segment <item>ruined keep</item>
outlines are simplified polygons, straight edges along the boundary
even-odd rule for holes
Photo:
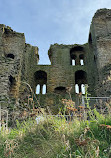
[[[72,87],[71,94],[74,101],[78,98],[79,93],[83,93],[83,87],[86,83],[89,86],[88,91],[92,96],[102,96],[109,97],[111,94],[111,9],[99,9],[95,14],[92,20],[89,33],[88,43],[83,45],[77,44],[71,45],[55,44],[50,46],[48,53],[51,65],[38,65],[39,57],[38,48],[25,43],[25,37],[23,33],[18,33],[12,30],[11,28],[1,24],[0,27],[0,101],[2,104],[2,106],[6,106],[6,104],[13,104],[15,103],[20,104],[21,100],[26,98],[28,93],[30,93],[30,88],[24,82],[29,84],[33,90],[42,107],[50,105],[56,109],[59,103],[62,98],[69,98],[69,94],[67,92],[67,87]],[[44,87],[44,92],[43,93],[43,88]]]

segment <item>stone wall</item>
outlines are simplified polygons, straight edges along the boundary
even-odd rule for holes
[[[110,78],[110,71],[111,69],[109,68],[108,72],[104,72],[107,71],[107,67],[111,67],[108,65],[111,65],[111,10],[107,9],[99,9],[95,14],[93,18],[90,30],[92,40],[93,50],[93,55],[94,55],[93,59],[96,65],[96,74],[97,72],[96,79],[96,91],[98,96],[106,96],[111,95],[111,84],[109,84],[106,86],[103,84],[106,77],[108,76],[105,74],[109,74]],[[101,90],[102,87],[102,92]],[[108,94],[107,92],[108,90]],[[108,88],[105,88],[106,87]]]
[[[82,91],[81,85],[89,84],[88,92],[93,96],[104,96],[109,97],[111,94],[111,10],[107,9],[99,9],[95,14],[92,20],[90,28],[88,43],[81,45],[77,44],[71,45],[55,44],[50,46],[48,53],[51,65],[38,65],[39,57],[38,52],[38,48],[25,43],[25,37],[23,33],[18,33],[12,30],[11,28],[1,24],[0,27],[0,95],[0,99],[5,107],[6,103],[6,99],[9,104],[13,100],[16,102],[23,100],[30,94],[33,92],[42,107],[51,105],[55,112],[60,103],[62,98],[69,98],[69,95],[66,89],[72,87],[71,94],[72,98],[76,101]],[[40,94],[36,94],[36,88],[38,84],[40,89]],[[46,90],[46,94],[42,94],[42,91],[45,84]],[[77,87],[75,90],[75,85],[79,88],[77,93]]]
[[[37,61],[36,56],[38,58],[37,53],[38,55],[37,48],[35,47],[31,47],[33,46],[28,45],[29,49],[26,48],[25,39],[24,34],[22,33],[18,33],[12,30],[11,28],[4,25],[0,25],[0,93],[1,101],[8,99],[7,100],[9,104],[12,100],[13,100],[17,101],[20,95],[20,87],[23,80],[27,80],[28,76],[28,73],[30,77],[31,68],[31,64],[34,64],[34,61],[37,65]],[[30,59],[32,61],[26,61]],[[6,106],[5,100],[4,105]],[[29,68],[30,65],[30,70]]]

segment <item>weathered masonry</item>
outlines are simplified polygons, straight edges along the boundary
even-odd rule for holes
[[[77,101],[76,100],[79,94],[80,93],[84,94],[84,85],[88,84],[89,88],[88,89],[89,93],[93,96],[104,96],[109,97],[111,94],[111,10],[107,9],[99,9],[95,14],[92,20],[89,33],[88,43],[81,45],[77,44],[71,45],[62,45],[55,44],[50,46],[48,53],[51,63],[51,65],[38,65],[39,57],[38,52],[38,48],[25,43],[25,39],[24,34],[15,32],[11,28],[4,25],[0,25],[0,100],[4,106],[8,103],[12,104],[15,102],[20,104],[20,102],[23,98],[25,100],[28,94],[31,90],[30,85],[42,106],[46,106],[51,105],[56,108],[58,105],[61,98],[68,98],[67,88],[72,87],[71,93],[73,100]],[[28,83],[30,86],[27,87]]]

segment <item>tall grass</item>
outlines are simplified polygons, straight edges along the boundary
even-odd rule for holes
[[[16,127],[9,129],[5,129],[3,126],[0,133],[0,158],[57,158],[111,158],[111,116],[109,113],[107,116],[98,113],[96,109],[91,109],[89,105],[89,100],[87,96],[88,94],[86,90],[86,99],[87,113],[84,107],[78,106],[81,109],[76,109],[75,104],[72,100],[70,93],[70,88],[68,92],[70,97],[70,100],[64,99],[62,101],[65,106],[59,112],[59,116],[51,116],[45,115],[43,119],[39,119],[38,123],[35,119],[36,115],[39,109],[35,109],[33,101],[32,103],[33,113],[31,112],[28,119],[21,122],[21,123],[16,119]],[[67,121],[64,115],[68,113],[70,116]],[[84,113],[86,116],[86,112],[89,118],[87,121],[87,117],[84,117]],[[82,116],[78,120],[78,114]],[[32,100],[34,96],[32,93],[32,95]],[[73,114],[73,120],[71,115],[71,114]],[[31,92],[33,90],[30,88]],[[33,116],[33,118],[29,117]],[[28,104],[29,106],[29,99]]]
[[[9,131],[2,129],[0,136],[0,157],[3,158],[7,157],[22,158],[77,158],[110,158],[111,156],[111,116],[103,117],[105,116],[98,114],[95,110],[95,117],[97,119],[89,120],[81,120],[81,121],[76,118],[74,120],[70,121],[66,121],[65,117],[59,118],[61,117],[55,117],[53,116],[47,117],[38,124],[37,124],[35,120],[31,119],[29,119],[20,123],[16,120],[16,128],[12,129]]]

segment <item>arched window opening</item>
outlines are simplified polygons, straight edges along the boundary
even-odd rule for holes
[[[79,89],[79,93],[85,94],[85,89],[84,84],[87,84],[87,75],[85,71],[81,70],[77,71],[76,70],[75,77],[75,84],[78,84]]]
[[[36,94],[40,94],[40,86],[39,83],[36,87]]]
[[[84,65],[84,62],[82,58],[80,61],[80,65]]]
[[[56,87],[54,90],[55,93],[60,94],[65,94],[66,92],[66,88],[61,86],[60,87]]]
[[[83,59],[84,61],[84,54],[83,56],[84,50],[85,49],[81,46],[77,46],[73,47],[70,51],[70,53],[71,65],[82,65],[80,64],[84,65]],[[81,60],[81,61],[80,62],[80,60]]]
[[[80,65],[84,65],[84,55],[82,53],[80,56],[79,54],[80,64]]]
[[[72,54],[70,54],[71,61],[71,65],[75,66],[76,64],[76,55]]]
[[[46,84],[44,84],[42,88],[42,94],[46,94]]]
[[[75,83],[78,84],[86,84],[87,82],[87,76],[86,72],[82,70],[79,70],[75,72]]]
[[[75,66],[76,64],[74,59],[72,59],[72,65]]]
[[[85,85],[83,84],[82,83],[81,88],[82,94],[85,94]]]
[[[9,58],[14,59],[15,56],[12,54],[7,54],[6,57]]]
[[[10,94],[14,94],[14,93],[16,90],[15,85],[16,87],[16,81],[14,77],[10,75],[9,78],[9,90]]]
[[[79,91],[79,87],[78,84],[75,84],[75,91],[78,95]]]
[[[40,70],[40,71],[35,72],[35,74],[34,73],[35,87],[36,87],[36,94],[46,94],[46,91],[47,91],[47,73],[45,71],[42,71]],[[38,87],[36,87],[36,84]],[[38,88],[38,90],[37,89]],[[38,85],[39,85],[39,86]]]

